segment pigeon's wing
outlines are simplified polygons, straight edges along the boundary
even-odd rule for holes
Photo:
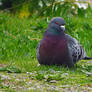
[[[79,60],[80,60],[86,57],[86,53],[78,41],[74,38],[73,38],[67,34],[65,34],[67,41],[70,54],[72,55],[73,61],[75,63]]]

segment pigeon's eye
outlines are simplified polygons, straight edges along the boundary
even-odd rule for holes
[[[59,23],[57,22],[54,23],[59,25]]]

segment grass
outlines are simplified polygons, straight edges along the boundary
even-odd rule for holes
[[[15,64],[8,66],[8,69],[1,72],[0,71],[1,81],[1,89],[9,91],[11,90],[16,92],[16,90],[22,91],[29,90],[30,90],[29,92],[34,92],[36,90],[38,92],[42,92],[45,88],[45,91],[49,90],[50,91],[54,90],[55,91],[58,87],[57,92],[59,92],[59,88],[63,90],[64,88],[66,91],[64,92],[67,92],[67,90],[65,89],[69,88],[71,90],[73,91],[74,90],[76,90],[80,92],[84,90],[86,90],[87,92],[91,92],[92,90],[92,63],[88,61],[82,61],[78,62],[78,63],[74,68],[70,69],[59,66],[38,66],[38,62],[34,60],[33,61],[29,60],[31,61],[14,61]],[[56,88],[52,89],[51,87],[51,86]],[[9,65],[10,62],[8,62],[7,66],[8,65]],[[30,87],[30,81],[32,85]],[[39,88],[41,88],[41,90],[39,91]],[[75,89],[72,90],[72,89],[72,87]],[[21,72],[21,73],[19,72],[20,70]],[[33,88],[33,91],[31,91],[32,90]],[[6,61],[5,63],[7,63]],[[89,91],[87,90],[91,90]],[[16,68],[13,68],[14,67]],[[5,71],[7,72],[4,72]],[[4,77],[5,76],[7,77]],[[49,86],[46,86],[47,85]],[[50,89],[49,88],[50,86]]]
[[[69,90],[76,90],[79,92],[86,90],[90,92],[92,92],[89,90],[92,90],[92,62],[90,61],[81,61],[77,63],[74,68],[70,69],[64,67],[58,66],[38,66],[38,62],[36,58],[36,53],[37,45],[39,41],[44,33],[46,28],[47,28],[48,22],[46,17],[42,17],[37,18],[33,17],[29,18],[22,18],[22,19],[17,16],[12,15],[5,13],[1,13],[0,16],[0,62],[0,86],[1,84],[0,89],[3,90],[11,92],[16,92],[17,90],[22,91],[23,91],[23,88],[29,92],[34,92],[35,89],[38,92],[42,92],[40,91],[45,90],[46,92],[50,91],[51,92],[54,90],[54,92],[59,92],[59,90],[65,90],[65,92],[68,92]],[[91,56],[92,56],[92,49],[91,51],[92,45],[92,37],[91,33],[92,29],[92,22],[91,15],[87,13],[89,15],[83,17],[75,16],[69,18],[69,19],[66,17],[64,17],[66,21],[66,33],[67,33],[78,39],[85,49],[88,55]],[[39,86],[42,89],[42,90],[39,90]],[[8,76],[7,78],[3,76]],[[20,80],[21,81],[16,81],[16,80]],[[16,77],[13,76],[17,75],[16,76]],[[30,83],[31,81],[31,85]]]

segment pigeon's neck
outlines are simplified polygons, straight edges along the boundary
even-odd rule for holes
[[[62,31],[57,30],[59,29],[54,28],[50,27],[52,28],[48,28],[47,31],[48,34],[59,36],[64,34],[64,32]]]

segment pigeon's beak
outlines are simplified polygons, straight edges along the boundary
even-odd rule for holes
[[[65,25],[62,25],[60,26],[63,31],[65,31]]]

